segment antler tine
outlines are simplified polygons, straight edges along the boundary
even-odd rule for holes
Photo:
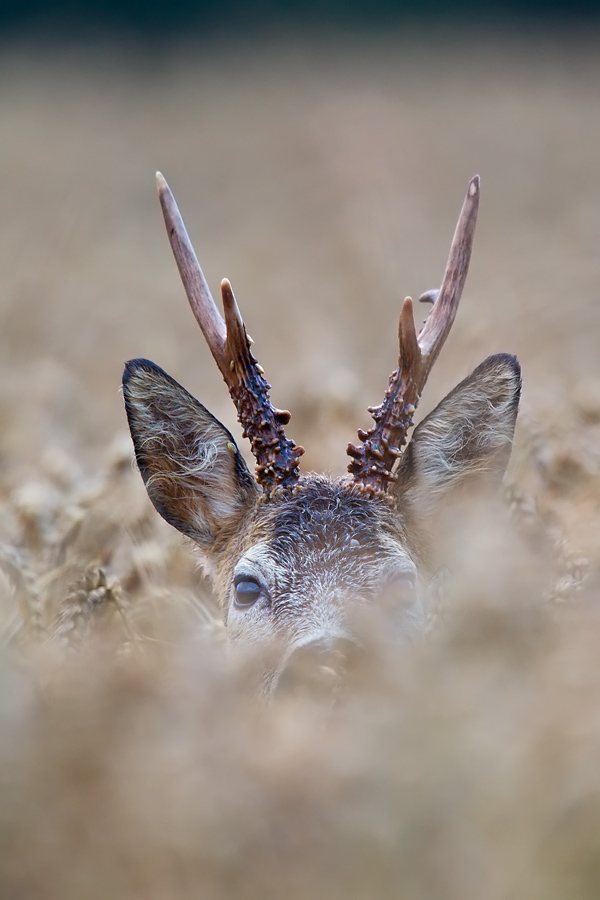
[[[222,370],[227,333],[225,323],[214,301],[190,240],[184,223],[173,195],[163,175],[157,171],[156,176],[157,189],[169,240],[182,282],[192,310],[218,366]]]
[[[454,234],[441,287],[430,314],[418,337],[422,355],[428,359],[430,369],[437,358],[454,321],[468,272],[479,203],[480,189],[480,177],[475,175],[470,182]]]
[[[362,448],[349,444],[346,452],[353,458],[347,469],[361,485],[370,490],[385,491],[390,481],[394,480],[393,467],[407,439],[407,433],[413,423],[413,416],[428,375],[452,327],[468,271],[479,202],[479,176],[475,176],[470,182],[457,224],[440,290],[428,292],[420,298],[433,303],[433,308],[417,339],[414,323],[412,299],[406,298],[401,310],[399,326],[399,355],[398,368],[392,373],[382,406],[369,409],[376,425],[368,431],[358,430]]]
[[[263,371],[250,351],[250,341],[229,281],[225,278],[220,285],[225,319],[221,315],[213,299],[197,259],[175,200],[163,176],[157,172],[157,188],[170,243],[191,308],[232,396],[245,437],[250,439],[252,451],[257,461],[257,479],[267,492],[278,486],[291,489],[298,479],[299,458],[305,451],[286,438],[283,427],[290,419],[289,411],[274,409],[269,398],[270,385],[264,377]]]

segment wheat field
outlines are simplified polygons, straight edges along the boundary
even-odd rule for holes
[[[600,890],[600,361],[600,57],[594,36],[480,37],[467,31],[452,41],[418,35],[312,42],[267,40],[259,46],[193,43],[164,49],[5,47],[0,64],[0,272],[0,835],[0,897],[12,900],[159,900],[241,898],[455,900],[540,900],[596,898]],[[402,299],[438,285],[465,188],[473,173],[482,175],[482,197],[472,265],[457,321],[424,394],[421,416],[489,353],[515,352],[523,366],[523,403],[505,491],[510,527],[497,532],[492,521],[452,535],[457,574],[429,635],[393,658],[332,707],[300,698],[256,706],[224,662],[222,625],[191,548],[156,516],[134,467],[119,388],[124,360],[146,355],[191,390],[241,440],[232,404],[187,306],[168,247],[153,186],[157,168],[170,180],[210,285],[230,277],[276,405],[293,411],[289,434],[306,448],[305,469],[344,472],[346,443],[368,422],[366,406],[380,400],[397,355],[397,317]]]

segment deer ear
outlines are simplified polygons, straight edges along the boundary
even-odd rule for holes
[[[222,424],[178,383],[152,362],[142,359],[127,362],[123,377],[123,386],[126,410],[138,465],[151,501],[162,517],[178,530],[193,539],[209,555],[216,541],[229,538],[251,508],[259,493],[259,489],[242,458],[231,434]]]
[[[489,357],[452,391],[417,427],[399,466],[395,492],[417,516],[426,518],[438,509],[440,503],[458,488],[498,484],[503,476],[510,455],[521,388],[520,366],[516,358],[506,353]]]

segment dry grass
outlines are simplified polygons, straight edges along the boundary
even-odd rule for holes
[[[388,43],[206,54],[197,49],[148,65],[21,52],[5,53],[0,68],[1,165],[0,294],[0,639],[0,896],[27,900],[119,898],[375,898],[489,900],[596,898],[600,881],[600,551],[598,536],[600,505],[600,179],[599,58],[592,41],[536,48],[498,43],[467,50]],[[300,699],[256,709],[223,662],[219,617],[187,545],[154,514],[133,467],[118,388],[123,359],[142,354],[165,366],[237,434],[230,402],[182,299],[153,193],[152,175],[159,166],[173,184],[211,284],[230,276],[279,405],[293,409],[291,435],[308,446],[308,466],[343,470],[345,445],[382,391],[394,358],[398,301],[437,284],[464,186],[475,170],[482,174],[482,205],[473,265],[458,321],[428,388],[423,412],[490,352],[517,352],[524,369],[523,411],[507,488],[514,523],[508,536],[484,526],[453,541],[456,576],[428,639],[383,662],[331,711]]]

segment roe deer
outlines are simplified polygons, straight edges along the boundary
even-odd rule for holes
[[[197,544],[220,602],[231,648],[257,648],[265,654],[260,689],[267,693],[306,669],[330,671],[362,644],[356,622],[384,604],[390,633],[408,636],[424,624],[423,590],[435,570],[431,526],[449,497],[471,485],[498,484],[509,459],[520,394],[520,368],[516,358],[505,353],[488,357],[418,425],[406,449],[407,436],[423,386],[453,323],[468,270],[479,199],[479,177],[471,179],[458,222],[441,287],[422,296],[434,304],[425,324],[417,337],[411,298],[404,299],[399,322],[399,360],[381,405],[369,410],[376,424],[368,431],[359,430],[360,446],[348,445],[349,475],[340,478],[298,473],[302,450],[283,433],[291,415],[270,405],[268,382],[250,350],[250,342],[229,282],[221,282],[224,319],[214,303],[169,187],[159,172],[158,191],[170,242],[191,307],[234,401],[243,430],[257,462],[256,478],[250,473],[230,432],[179,384],[152,362],[140,358],[126,363],[123,381],[126,409],[138,465],[152,503],[163,518]]]

